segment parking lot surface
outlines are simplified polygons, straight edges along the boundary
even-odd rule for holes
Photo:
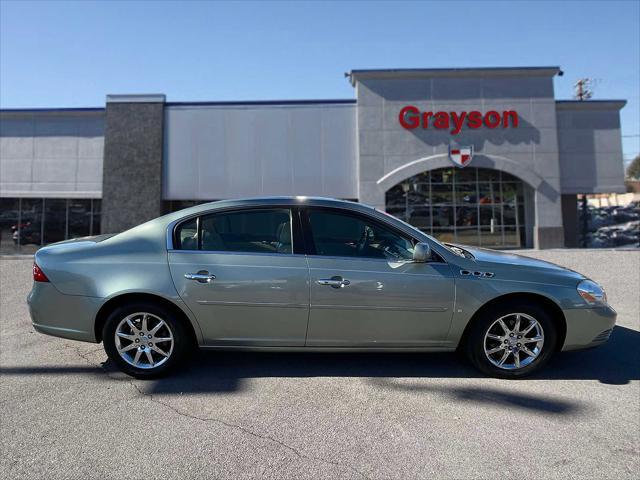
[[[75,478],[73,479],[150,478],[490,478],[636,478],[640,469],[640,251],[556,250],[521,252],[578,270],[604,285],[612,305],[619,311],[618,324],[609,343],[597,349],[558,354],[541,374],[524,380],[506,381],[483,377],[455,354],[387,354],[199,353],[175,376],[157,381],[138,381],[116,372],[99,345],[73,342],[37,334],[32,329],[25,300],[31,285],[31,259],[0,259],[0,478]]]

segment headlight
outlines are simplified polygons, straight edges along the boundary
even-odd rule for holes
[[[589,305],[606,304],[607,302],[607,297],[605,292],[603,288],[595,282],[588,280],[583,280],[577,285],[577,290],[580,295]]]

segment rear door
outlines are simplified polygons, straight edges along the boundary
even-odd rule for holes
[[[175,228],[174,249],[169,252],[169,264],[173,280],[179,294],[198,319],[207,345],[303,346],[307,327],[309,298],[308,267],[300,244],[298,216],[293,217],[291,208],[283,207],[242,209],[208,214],[184,221]]]
[[[451,321],[454,302],[454,282],[450,267],[439,258],[429,263],[412,263],[414,240],[376,219],[346,210],[310,207],[304,216],[305,236],[309,250],[308,260],[310,269],[311,293],[307,346],[342,347],[431,347],[444,346]]]

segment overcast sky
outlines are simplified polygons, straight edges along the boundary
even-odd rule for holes
[[[353,98],[354,92],[342,74],[356,68],[507,66],[533,66],[560,65],[566,75],[555,80],[556,98],[571,98],[574,80],[584,76],[595,79],[594,99],[626,99],[628,103],[621,113],[625,159],[637,155],[640,149],[640,2],[587,1],[553,2],[409,2],[269,3],[235,2],[110,2],[14,1],[0,0],[0,108],[103,106],[106,93],[165,93],[170,101],[219,100]]]

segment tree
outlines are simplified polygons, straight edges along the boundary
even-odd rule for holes
[[[627,168],[626,173],[628,178],[633,179],[640,180],[640,155],[639,153],[632,161]]]

